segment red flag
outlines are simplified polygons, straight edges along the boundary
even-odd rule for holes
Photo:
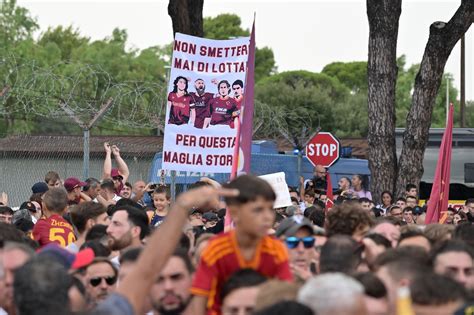
[[[246,173],[250,173],[250,167],[251,151],[253,127],[254,101],[254,81],[255,59],[255,20],[254,20],[250,37],[249,54],[247,64],[245,86],[240,117],[240,118],[235,119],[236,137],[236,141],[233,154],[233,162],[230,179],[234,179],[237,175],[239,170],[240,149],[242,149],[243,155],[243,171]],[[229,229],[232,223],[229,213],[227,212],[225,219],[225,225],[226,229]]]
[[[332,184],[329,172],[327,170],[326,175],[327,189],[326,196],[327,194],[326,204],[326,212],[330,210],[334,205],[334,198],[333,193]]]
[[[242,122],[241,131],[241,147],[243,154],[243,172],[250,173],[250,169],[253,128],[254,104],[254,89],[255,81],[254,77],[255,67],[255,52],[256,48],[255,37],[255,16],[254,18],[249,47],[249,54],[247,64],[247,68],[243,104],[241,118]]]
[[[446,125],[445,132],[442,139],[435,175],[429,201],[425,220],[425,224],[436,223],[444,223],[446,217],[449,197],[450,175],[451,162],[452,144],[452,139],[453,117],[454,108],[452,104],[450,104],[447,123]]]

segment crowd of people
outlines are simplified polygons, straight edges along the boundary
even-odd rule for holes
[[[0,216],[0,314],[34,315],[53,314],[105,314],[264,315],[268,314],[323,315],[441,315],[474,314],[473,294],[474,282],[474,199],[468,199],[460,210],[449,209],[445,224],[424,224],[425,207],[419,204],[417,186],[408,184],[404,197],[395,198],[389,191],[382,193],[380,205],[374,203],[364,175],[340,179],[336,190],[329,194],[325,167],[316,166],[313,178],[300,181],[299,187],[289,187],[292,206],[274,209],[276,194],[267,182],[256,176],[242,175],[227,183],[219,183],[204,177],[172,200],[167,186],[139,180],[132,184],[128,182],[130,172],[117,147],[106,144],[102,179],[89,178],[84,181],[74,177],[63,179],[54,171],[47,172],[44,179],[32,186],[30,198],[18,207],[9,207],[7,195],[1,196]],[[226,226],[226,216],[231,216],[231,224]],[[118,168],[111,168],[114,160]]]

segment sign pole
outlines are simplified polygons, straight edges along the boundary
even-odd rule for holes
[[[301,150],[298,149],[297,162],[297,167],[298,181],[299,179],[302,175],[302,154]]]
[[[176,198],[176,172],[177,171],[173,170],[171,172],[171,183],[170,188],[171,198],[172,202],[174,202]]]

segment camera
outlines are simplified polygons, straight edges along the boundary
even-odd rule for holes
[[[420,215],[424,212],[422,208],[419,206],[415,206],[413,209],[413,214],[416,215]]]

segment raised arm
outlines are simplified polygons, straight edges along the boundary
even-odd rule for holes
[[[134,309],[134,313],[138,314],[142,309],[145,297],[147,296],[151,287],[175,249],[181,236],[181,232],[186,221],[188,210],[194,207],[201,208],[205,207],[214,199],[220,196],[234,196],[238,193],[233,190],[217,190],[208,186],[204,186],[181,194],[173,205],[166,219],[160,227],[152,234],[147,243],[135,266],[128,275],[126,275],[117,291],[129,300]],[[166,238],[166,242],[162,241]]]
[[[112,151],[109,143],[105,141],[104,146],[104,147],[106,154],[104,162],[102,179],[111,178],[112,163],[111,158]]]
[[[138,202],[143,198],[144,194],[150,190],[150,185],[152,185],[152,183],[148,183],[143,189],[135,189],[135,194],[133,198],[132,199],[133,201]]]
[[[117,163],[117,167],[119,171],[120,175],[122,175],[124,184],[127,181],[130,173],[127,165],[120,155],[120,151],[118,147],[115,145],[113,145],[111,149],[115,159]]]

